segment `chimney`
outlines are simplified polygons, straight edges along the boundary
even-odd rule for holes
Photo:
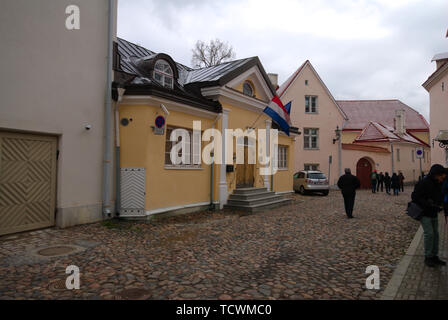
[[[269,78],[274,88],[277,90],[279,86],[278,85],[278,74],[272,73],[268,73]]]
[[[440,53],[434,56],[431,62],[436,61],[436,70],[437,70],[441,67],[446,63],[448,62],[448,52],[443,52],[445,53]]]
[[[395,132],[395,133],[401,136],[405,134],[406,133],[405,120],[405,110],[403,109],[402,109],[395,110],[394,126]]]

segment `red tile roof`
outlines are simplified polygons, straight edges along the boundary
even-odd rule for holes
[[[387,149],[382,147],[372,146],[357,144],[342,144],[342,149],[345,150],[354,150],[370,152],[381,153],[389,153],[391,152]]]
[[[416,138],[412,135],[407,133],[400,135],[394,133],[394,129],[385,125],[374,122],[370,122],[363,130],[359,136],[355,139],[354,143],[360,143],[383,142],[404,142],[427,146],[427,144]]]
[[[398,100],[339,100],[337,103],[348,117],[348,120],[342,130],[362,130],[371,122],[376,122],[391,127],[395,126],[394,125],[395,110],[401,109],[405,109],[405,126],[407,130],[414,131],[429,131],[429,125],[422,115],[410,107]]]

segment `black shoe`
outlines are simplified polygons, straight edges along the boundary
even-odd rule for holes
[[[446,264],[446,262],[438,258],[440,257],[436,256],[434,257],[432,258],[434,259],[432,259],[435,264],[438,265],[445,266]]]
[[[355,217],[351,216],[348,216],[348,219],[353,219]]]
[[[425,258],[425,262],[424,260],[426,266],[433,268],[436,267],[436,263],[434,262],[433,258]]]

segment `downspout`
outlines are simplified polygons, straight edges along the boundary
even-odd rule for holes
[[[110,199],[111,175],[112,175],[111,168],[112,157],[111,148],[111,120],[112,122],[111,113],[111,109],[112,99],[111,95],[112,73],[113,63],[112,65],[113,45],[114,9],[114,0],[108,0],[109,7],[108,26],[108,45],[107,64],[106,87],[105,123],[105,144],[103,160],[103,209],[102,207],[103,218],[109,218],[111,215]]]
[[[392,169],[391,176],[392,176],[394,172],[394,153],[393,144],[392,142],[390,143],[391,147],[391,152],[392,162],[392,166],[391,171]]]
[[[213,189],[214,181],[214,157],[215,149],[213,152],[213,156],[211,165],[210,184],[210,209],[214,209],[213,197],[214,187]],[[215,129],[216,122],[221,118],[222,114],[221,112],[220,114],[218,114],[212,125],[212,129]]]
[[[119,124],[120,126],[119,119],[119,106],[122,100],[125,90],[124,88],[118,88],[118,97],[115,108],[115,127],[116,125],[115,134],[115,174],[116,178],[115,191],[116,196],[115,207],[118,217],[120,214],[121,203],[120,190],[121,186],[120,155],[120,131]]]

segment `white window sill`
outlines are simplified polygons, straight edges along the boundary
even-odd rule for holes
[[[290,169],[286,168],[279,168],[276,170],[281,171],[287,171]]]
[[[321,149],[317,148],[304,148],[304,150],[309,151],[318,151]]]

